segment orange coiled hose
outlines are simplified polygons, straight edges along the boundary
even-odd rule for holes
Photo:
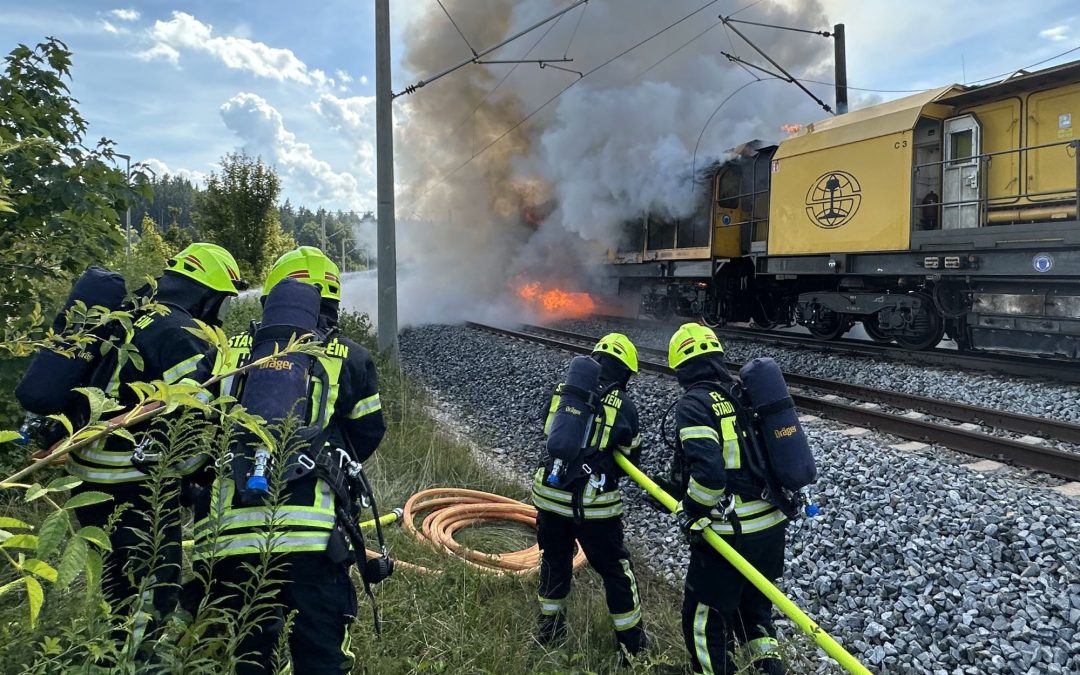
[[[486,522],[516,522],[535,528],[537,513],[535,507],[507,497],[480,491],[456,488],[433,488],[413,494],[404,505],[402,521],[404,528],[419,540],[463,559],[471,566],[489,572],[528,575],[538,572],[540,561],[540,550],[537,544],[523,550],[501,553],[486,553],[466,548],[454,540],[454,533],[463,528]],[[585,563],[584,551],[578,546],[573,561],[574,570]],[[420,529],[416,528],[415,519],[425,513]]]

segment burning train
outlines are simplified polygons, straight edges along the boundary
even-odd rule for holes
[[[809,124],[780,143],[753,141],[738,147],[696,187],[703,199],[692,217],[676,220],[646,216],[625,226],[617,249],[608,252],[606,275],[621,294],[639,293],[644,314],[700,318],[710,325],[750,321],[762,327],[799,324],[821,339],[836,339],[859,322],[872,339],[914,349],[933,348],[946,334],[962,348],[1072,357],[1080,355],[1080,133],[1080,65],[1079,61],[1035,72],[1020,71],[1002,81],[981,86],[946,86]]]

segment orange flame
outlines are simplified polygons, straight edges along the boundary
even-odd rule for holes
[[[780,125],[782,126],[779,128],[790,136],[796,134],[803,129],[803,124],[794,123]]]
[[[549,319],[584,318],[591,316],[596,311],[596,303],[588,293],[567,291],[552,287],[546,288],[539,282],[531,282],[517,287],[516,294],[524,301],[526,306]]]

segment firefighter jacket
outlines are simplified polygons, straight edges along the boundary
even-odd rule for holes
[[[533,503],[536,508],[563,516],[575,517],[575,508],[581,517],[588,520],[618,517],[623,513],[622,499],[618,487],[622,474],[611,455],[612,450],[631,455],[636,454],[641,444],[638,413],[633,401],[621,387],[615,387],[603,399],[602,424],[595,425],[589,447],[597,449],[582,460],[591,472],[574,479],[562,490],[544,483],[552,468],[552,461],[550,457],[534,472]],[[560,395],[556,392],[549,405],[544,431],[546,437],[550,430],[554,414],[560,404]],[[611,385],[612,379],[602,370],[600,381],[601,389]]]
[[[313,473],[288,485],[283,498],[284,503],[272,508],[264,505],[244,506],[237,502],[237,487],[230,474],[218,478],[196,508],[194,560],[259,553],[271,541],[274,553],[324,552],[337,525],[336,506],[340,498],[327,482]],[[326,420],[328,435],[357,461],[363,462],[373,454],[385,432],[375,364],[369,352],[354,341],[339,336],[331,339],[320,359],[329,379],[331,416]],[[227,370],[234,370],[250,353],[252,338],[248,333],[231,338],[228,363],[222,365]],[[323,448],[311,448],[306,452],[312,456],[324,449],[332,449],[328,445]],[[275,523],[271,539],[267,528],[272,518]]]
[[[112,349],[103,359],[94,376],[92,384],[102,389],[128,410],[139,402],[127,384],[160,380],[168,384],[201,384],[212,377],[216,352],[209,344],[189,330],[197,328],[194,318],[207,303],[207,296],[215,292],[182,276],[167,274],[160,278],[154,301],[168,307],[169,313],[161,315],[148,313],[135,317],[130,331],[124,335],[122,342],[135,348],[141,363],[141,369],[130,358],[120,367],[116,349]],[[103,442],[72,451],[67,467],[70,473],[88,483],[105,484],[131,483],[145,480],[149,476],[132,465],[133,444],[114,434]],[[151,424],[147,422],[128,429],[135,435],[144,430]],[[193,465],[180,469],[192,470]]]
[[[686,391],[676,404],[677,448],[684,472],[688,475],[683,507],[691,517],[710,517],[713,531],[725,535],[759,532],[784,522],[786,518],[781,511],[760,497],[765,487],[750,472],[743,460],[745,436],[749,431],[740,427],[735,410],[721,380],[732,381],[720,361],[711,355],[703,355],[689,361],[675,371]]]

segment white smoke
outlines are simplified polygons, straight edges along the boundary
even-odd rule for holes
[[[398,295],[402,324],[473,317],[494,307],[515,306],[509,287],[524,278],[587,288],[606,250],[614,248],[622,225],[647,211],[674,218],[692,213],[704,187],[693,185],[692,165],[699,170],[730,148],[753,139],[779,140],[781,124],[821,119],[826,114],[794,86],[775,81],[760,82],[730,95],[755,77],[720,54],[721,49],[750,59],[751,48],[719,26],[666,59],[662,59],[737,7],[722,1],[582,80],[519,128],[506,132],[578,76],[522,63],[493,94],[489,93],[512,66],[469,66],[400,100],[396,140],[400,250],[404,260]],[[488,58],[573,58],[565,67],[584,73],[703,4],[700,0],[592,0],[583,8],[572,10],[524,57],[546,28],[530,34]],[[475,48],[491,45],[566,4],[501,0],[451,0],[444,3]],[[469,49],[437,5],[405,30],[407,80],[425,77],[469,56]],[[831,43],[819,38],[742,25],[741,30],[794,73],[829,80]],[[756,5],[738,18],[812,28],[830,26],[818,1],[787,3],[771,0]],[[547,214],[541,225],[529,224],[528,212]],[[695,158],[698,136],[719,105],[720,110],[704,133]],[[815,91],[826,98],[829,88],[818,86]]]

